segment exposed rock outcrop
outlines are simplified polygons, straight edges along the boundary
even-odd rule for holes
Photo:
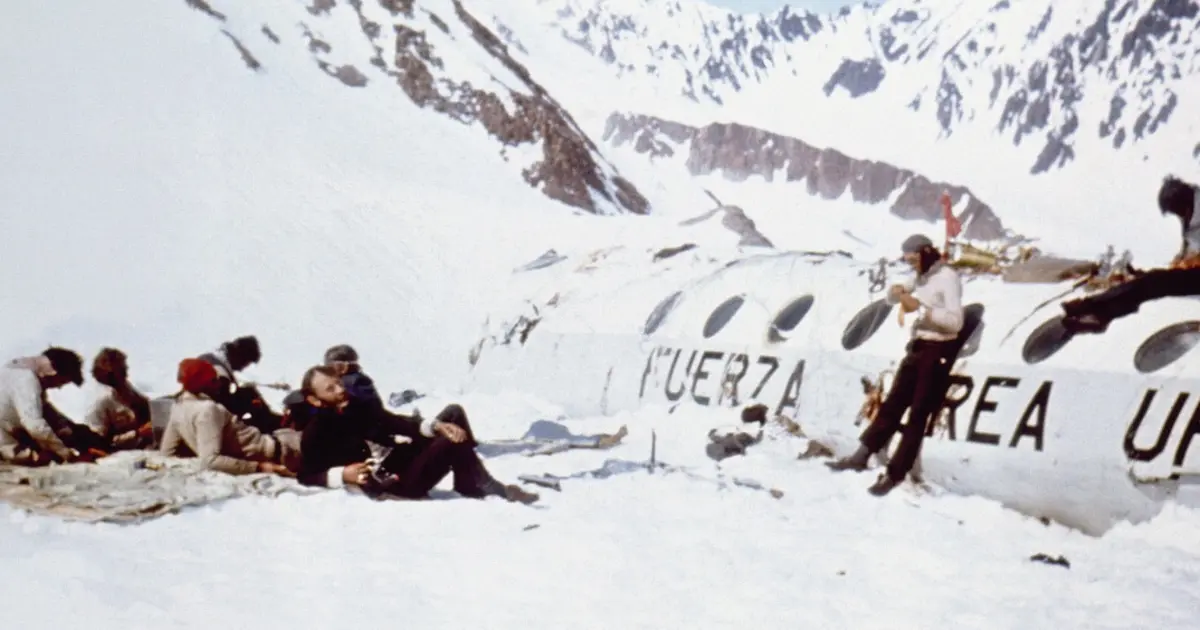
[[[299,35],[321,72],[350,88],[362,88],[381,78],[398,86],[417,106],[438,112],[466,125],[480,124],[497,142],[497,152],[507,162],[511,147],[537,145],[539,156],[521,170],[524,180],[550,198],[591,213],[604,214],[622,212],[644,214],[650,209],[647,199],[611,165],[565,109],[509,53],[505,45],[456,0],[311,0],[295,9]],[[349,15],[374,52],[370,57],[346,51],[361,49],[361,43],[320,37],[320,28],[326,20],[345,20]],[[227,24],[228,17],[213,5],[234,0],[184,0],[189,6]],[[243,40],[226,31],[249,68],[256,71],[264,69]],[[261,31],[276,45],[287,30],[262,24]],[[463,75],[464,63],[475,66]]]
[[[851,157],[836,150],[815,147],[800,140],[741,124],[714,123],[700,128],[649,116],[614,113],[608,119],[603,139],[617,146],[632,144],[635,151],[655,157],[673,156],[678,151],[687,151],[687,166],[692,174],[703,175],[718,172],[739,181],[758,174],[771,182],[782,173],[785,181],[805,181],[809,194],[826,199],[837,199],[848,193],[854,201],[869,204],[888,203],[891,212],[903,218],[931,221],[941,220],[940,195],[947,191],[956,207],[965,198],[965,205],[958,213],[966,238],[990,240],[1006,236],[1004,226],[992,209],[963,186],[933,181],[910,170],[886,163]]]

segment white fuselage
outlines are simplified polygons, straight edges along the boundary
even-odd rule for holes
[[[522,343],[484,345],[473,368],[473,385],[480,388],[519,388],[542,396],[577,414],[614,413],[652,403],[737,407],[755,400],[796,419],[806,433],[842,454],[853,450],[863,427],[855,419],[864,400],[861,378],[877,379],[899,363],[910,331],[900,325],[894,308],[885,313],[873,335],[844,340],[851,320],[900,275],[872,284],[863,265],[836,259],[815,260],[797,253],[742,258],[724,266],[698,259],[648,265],[644,273],[631,275],[632,264],[613,260],[612,270],[539,269],[538,290],[560,294],[551,306],[539,306],[537,325]],[[1200,502],[1200,462],[1200,351],[1178,350],[1181,359],[1145,374],[1135,366],[1135,354],[1147,339],[1167,326],[1200,319],[1200,303],[1191,298],[1172,298],[1146,303],[1136,315],[1114,321],[1104,334],[1076,336],[1050,357],[1032,364],[1022,355],[1028,338],[1043,322],[1062,312],[1058,305],[1071,283],[1010,284],[988,275],[966,281],[963,300],[981,321],[956,364],[945,410],[922,449],[921,466],[925,478],[952,491],[989,497],[1028,514],[1047,517],[1098,534],[1120,520],[1140,521],[1155,515],[1166,498]],[[784,307],[806,294],[814,296],[811,309],[791,331],[768,335],[773,320]],[[723,327],[707,338],[703,334],[712,311],[735,294],[745,300]],[[681,294],[656,331],[646,336],[642,330],[654,306],[678,290]]]

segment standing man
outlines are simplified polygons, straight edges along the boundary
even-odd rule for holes
[[[916,462],[930,417],[939,411],[943,403],[954,359],[955,341],[964,324],[961,279],[955,270],[943,262],[941,254],[927,237],[918,234],[909,237],[902,244],[904,259],[918,272],[913,288],[902,285],[891,286],[887,298],[889,303],[899,305],[904,314],[917,313],[906,354],[897,370],[890,390],[881,405],[874,421],[860,436],[860,446],[853,455],[827,464],[834,471],[866,469],[869,457],[887,447],[895,433],[900,430],[902,417],[907,409],[908,417],[898,449],[889,462],[886,470],[869,489],[870,494],[884,496],[903,480]]]

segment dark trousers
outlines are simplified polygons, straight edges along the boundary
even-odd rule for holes
[[[1200,268],[1192,269],[1164,269],[1150,271],[1092,297],[1063,304],[1066,315],[1074,317],[1093,315],[1104,321],[1109,321],[1132,314],[1145,302],[1165,297],[1200,295]]]
[[[887,476],[895,481],[903,481],[917,459],[930,417],[940,410],[948,388],[953,361],[954,341],[942,342],[914,340],[909,345],[908,351],[897,370],[889,392],[882,403],[875,419],[860,436],[861,442],[872,454],[883,450],[900,428],[904,412],[908,410],[908,422],[904,426],[899,447],[887,466]]]
[[[447,474],[454,473],[453,487],[455,491],[464,496],[481,497],[491,493],[496,483],[474,450],[477,444],[464,409],[456,404],[450,404],[437,415],[438,421],[456,425],[465,431],[467,439],[460,443],[455,443],[444,437],[438,436],[432,439],[422,438],[408,445],[397,446],[381,465],[383,469],[399,477],[397,482],[389,486],[388,493],[407,498],[424,498]]]
[[[90,427],[73,421],[62,413],[47,400],[43,398],[43,416],[47,423],[59,438],[66,446],[82,453],[86,453],[90,449],[95,449],[106,453],[112,450],[111,442],[94,432]]]

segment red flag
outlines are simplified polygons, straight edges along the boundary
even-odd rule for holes
[[[953,214],[951,199],[949,194],[944,192],[941,199],[944,217],[946,224],[946,240],[956,237],[960,234],[962,228],[962,224]]]

